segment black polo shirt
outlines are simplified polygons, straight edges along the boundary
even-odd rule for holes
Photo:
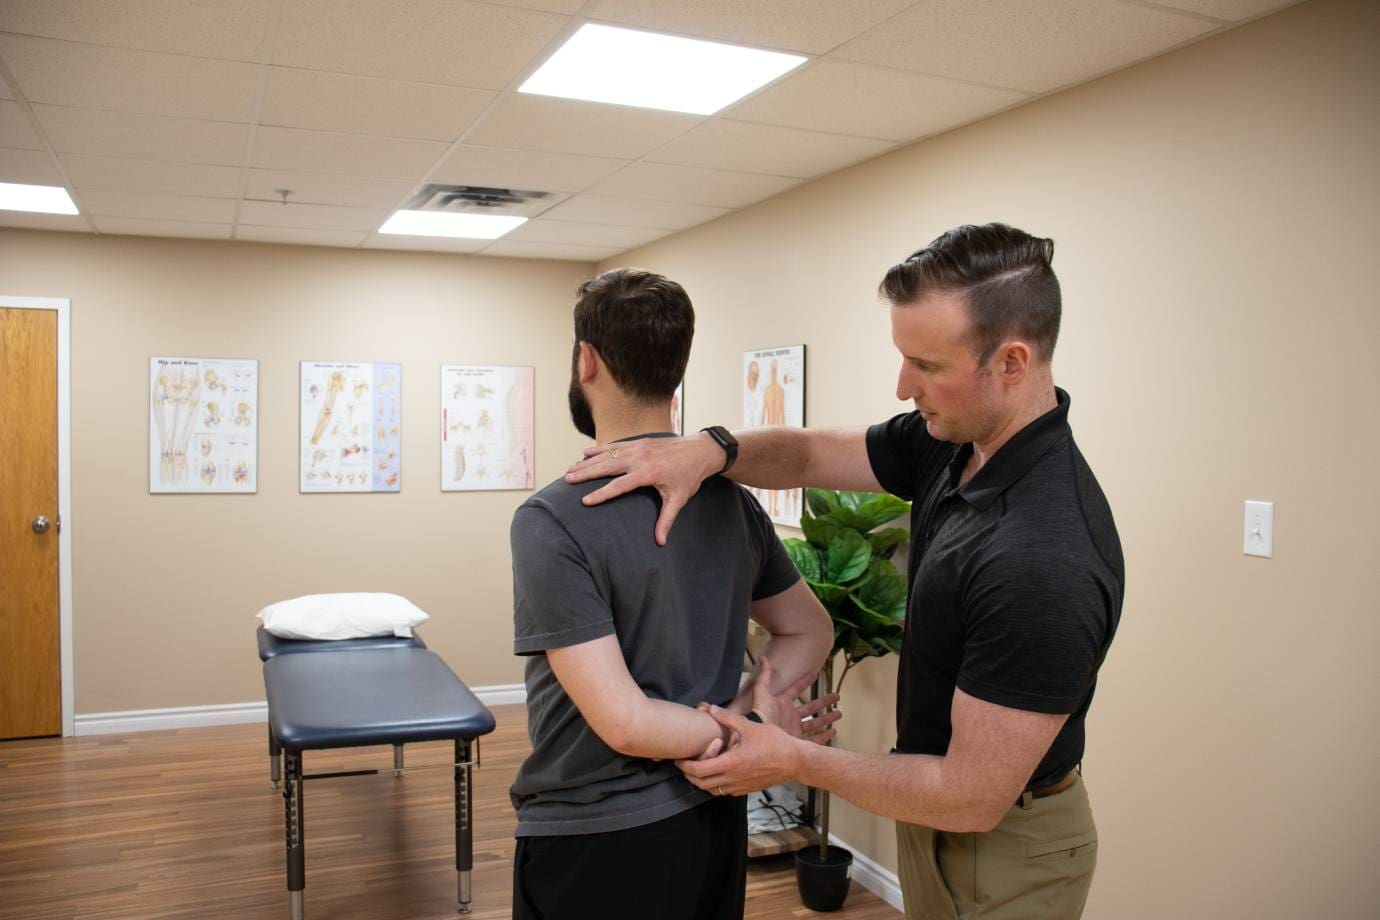
[[[1124,591],[1124,566],[1119,538],[1107,500],[1072,437],[1067,420],[1069,394],[1056,389],[1058,406],[1013,435],[962,487],[959,478],[972,453],[972,444],[956,445],[931,438],[918,411],[897,416],[868,430],[867,446],[872,469],[883,489],[912,502],[908,611],[898,679],[897,752],[945,755],[951,735],[951,708],[955,687],[986,702],[1029,711],[1070,715],[1030,780],[1032,788],[1053,784],[1081,761],[1084,748],[1084,719],[1094,693],[1097,672],[1117,628]]]

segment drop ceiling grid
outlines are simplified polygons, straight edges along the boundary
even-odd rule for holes
[[[591,192],[597,205],[600,198],[647,202],[651,209],[698,207],[710,219],[902,144],[972,122],[1101,74],[1083,73],[1043,91],[999,97],[996,92],[1006,88],[985,78],[986,74],[950,70],[939,74],[916,66],[933,62],[909,54],[884,40],[897,32],[916,32],[893,27],[923,10],[960,5],[967,9],[993,5],[993,0],[858,0],[847,20],[853,25],[827,34],[827,43],[819,37],[774,39],[760,31],[782,21],[780,12],[787,7],[810,14],[790,20],[794,25],[818,26],[818,21],[807,21],[810,15],[835,16],[842,5],[829,0],[782,0],[748,7],[733,0],[707,0],[691,8],[674,0],[423,0],[422,9],[441,18],[468,15],[467,10],[482,21],[500,23],[501,42],[517,47],[536,46],[520,66],[512,57],[488,58],[492,70],[445,71],[445,63],[391,60],[375,47],[358,62],[350,55],[350,41],[374,41],[358,34],[325,48],[295,46],[311,31],[310,23],[341,9],[370,9],[374,17],[383,15],[402,0],[255,0],[234,5],[217,0],[186,0],[178,16],[194,5],[210,18],[160,22],[152,31],[129,26],[137,18],[162,7],[158,0],[85,0],[85,5],[70,0],[0,4],[0,96],[10,96],[40,139],[39,146],[51,165],[50,171],[40,169],[30,150],[0,149],[0,169],[14,163],[28,175],[57,174],[75,199],[82,192],[72,182],[64,160],[88,178],[101,161],[125,159],[126,174],[142,172],[137,183],[149,182],[152,171],[182,172],[173,195],[197,191],[187,170],[229,169],[239,174],[232,229],[257,225],[241,220],[245,202],[259,199],[270,174],[276,178],[292,172],[284,163],[265,164],[258,150],[274,146],[260,141],[275,139],[279,153],[310,140],[318,145],[330,145],[332,133],[277,125],[263,122],[265,105],[276,75],[286,80],[375,87],[386,104],[389,81],[425,85],[437,91],[488,94],[490,99],[450,143],[419,140],[411,152],[412,164],[431,164],[417,178],[416,165],[406,166],[392,179],[375,178],[373,190],[348,204],[313,202],[311,222],[323,233],[344,241],[358,231],[345,231],[391,193],[395,207],[403,205],[417,187],[437,175],[447,175],[446,181],[464,181],[447,168],[477,149],[501,156],[507,151],[467,142],[512,97],[528,101],[547,98],[518,96],[516,90],[530,72],[583,23],[596,20],[720,40],[738,41],[813,55],[803,66],[709,118],[692,117],[677,124],[665,139],[652,131],[657,144],[635,156],[616,157],[610,173],[588,156],[570,165],[590,170],[563,205],[580,202],[567,210],[587,217],[601,217],[584,202]],[[934,124],[924,124],[919,110],[914,111],[915,124],[929,132],[908,138],[900,129],[878,131],[892,135],[878,140],[863,132],[874,130],[864,117],[840,130],[818,131],[832,123],[808,120],[810,92],[791,87],[791,79],[804,77],[804,82],[826,87],[831,83],[869,81],[896,87],[893,91],[904,96],[903,87],[925,85],[925,77],[965,88],[950,91],[957,97],[966,94],[977,99],[959,105]],[[743,136],[786,137],[781,130],[812,132],[841,141],[872,142],[875,146],[841,155],[836,163],[812,164],[806,175],[787,176],[772,162],[707,162],[675,153],[676,146],[715,123],[743,126],[733,129]],[[254,72],[253,104],[246,123],[233,121],[243,103],[235,101],[234,89],[203,79],[200,84],[179,87],[179,93],[164,98],[148,89],[158,80],[134,75],[136,107],[162,109],[117,116],[82,107],[66,112],[60,101],[77,101],[81,74],[118,75],[129,61],[163,61],[180,55],[188,60],[175,64],[170,74],[194,75],[183,82],[196,84],[195,75]],[[1100,0],[1103,14],[1122,18],[1167,17],[1189,36],[1170,45],[1152,47],[1136,60],[1117,60],[1104,73],[1168,51],[1239,23],[1219,16],[1254,18],[1292,4],[1295,0],[1170,0],[1167,4],[1150,0]],[[752,178],[777,180],[778,191],[743,193],[744,204],[732,200],[713,203],[694,198],[717,170],[726,180],[751,185]],[[34,51],[50,43],[72,43],[89,47],[75,51],[69,49],[68,60],[96,62],[94,71],[76,67],[77,77],[36,58]],[[57,97],[44,104],[25,99],[24,86],[7,70],[5,58],[18,56],[22,64],[43,74],[37,80],[48,87],[42,95]],[[380,161],[390,159],[374,141],[399,140],[397,127],[377,129],[379,134],[355,133],[373,127],[366,122],[341,125],[355,130],[333,134],[364,148],[373,145]],[[333,182],[350,182],[353,172],[310,172],[321,158],[309,158],[299,165],[302,178],[317,185],[316,198],[328,195]],[[654,195],[667,193],[666,185],[634,177],[639,169],[686,170],[679,188],[664,200]],[[434,24],[410,23],[381,44],[397,49],[399,35],[441,34]],[[92,145],[113,143],[124,157],[60,150],[81,143]],[[212,111],[207,113],[232,119],[219,122],[185,117],[196,110],[201,99]],[[257,54],[247,54],[247,23],[257,24]],[[218,162],[225,157],[217,150],[239,144],[243,154],[233,163]],[[1052,0],[1057,7],[1084,9],[1098,0]],[[289,16],[289,41],[285,51],[279,33],[283,16]],[[324,226],[329,208],[338,208],[339,226]],[[197,163],[153,159],[169,156],[169,145],[178,146],[177,156]],[[135,208],[155,207],[153,200],[126,196]],[[495,74],[512,75],[494,95]],[[487,89],[453,82],[456,78],[490,85]],[[131,221],[157,219],[130,212],[122,217]],[[843,106],[846,93],[829,98],[829,105]],[[229,28],[209,29],[208,22],[229,22]],[[99,221],[85,220],[94,229],[102,222],[111,225],[111,215]],[[378,235],[370,232],[356,246],[368,245]],[[615,208],[617,220],[629,220],[626,210]],[[107,98],[104,103],[129,105],[129,100]],[[1039,44],[1022,50],[1038,58]],[[880,119],[885,107],[874,106],[873,119]],[[830,74],[858,75],[857,79],[840,80]],[[438,78],[452,82],[421,82],[418,77]],[[984,104],[979,88],[994,93]],[[89,14],[85,22],[71,10],[84,10]],[[275,112],[268,113],[276,121],[292,120]],[[701,17],[698,25],[692,22],[687,32],[686,18]],[[261,128],[279,128],[279,132],[261,133]],[[321,68],[298,69],[306,62]],[[570,229],[589,220],[568,222]],[[544,44],[534,42],[542,35],[549,35]],[[136,193],[140,188],[111,189]],[[580,244],[550,241],[564,247]],[[477,105],[483,95],[469,97]],[[52,130],[62,141],[53,143]],[[416,19],[415,3],[409,15]]]

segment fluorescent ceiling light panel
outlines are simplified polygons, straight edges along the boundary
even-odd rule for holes
[[[526,221],[525,217],[436,212],[415,210],[398,210],[377,231],[382,234],[388,234],[477,239],[495,239],[501,237]]]
[[[78,209],[64,187],[0,182],[0,209],[18,211],[73,215],[80,214]]]
[[[713,113],[806,62],[805,57],[720,43],[586,23],[519,88],[519,92],[707,115]]]

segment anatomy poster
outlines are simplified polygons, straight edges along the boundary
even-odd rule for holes
[[[749,428],[777,425],[803,427],[805,422],[804,406],[805,382],[805,345],[799,345],[744,352],[742,373],[743,426]],[[773,522],[799,528],[803,499],[802,490],[770,490],[752,489]]]
[[[303,361],[300,366],[300,491],[305,492],[397,492],[400,488],[401,365],[394,363],[336,363]]]
[[[684,385],[683,380],[673,394],[671,406],[671,417],[672,431],[679,436],[684,434]]]
[[[162,357],[150,358],[149,488],[152,493],[253,493],[257,491],[258,364],[257,360]]]
[[[528,490],[534,488],[534,367],[479,366],[441,366],[441,491]]]

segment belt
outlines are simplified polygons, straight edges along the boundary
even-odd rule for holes
[[[1015,804],[1020,807],[1028,809],[1032,800],[1051,796],[1063,792],[1072,786],[1077,779],[1079,774],[1078,770],[1074,769],[1056,783],[1045,787],[1033,788],[1025,790]]]

